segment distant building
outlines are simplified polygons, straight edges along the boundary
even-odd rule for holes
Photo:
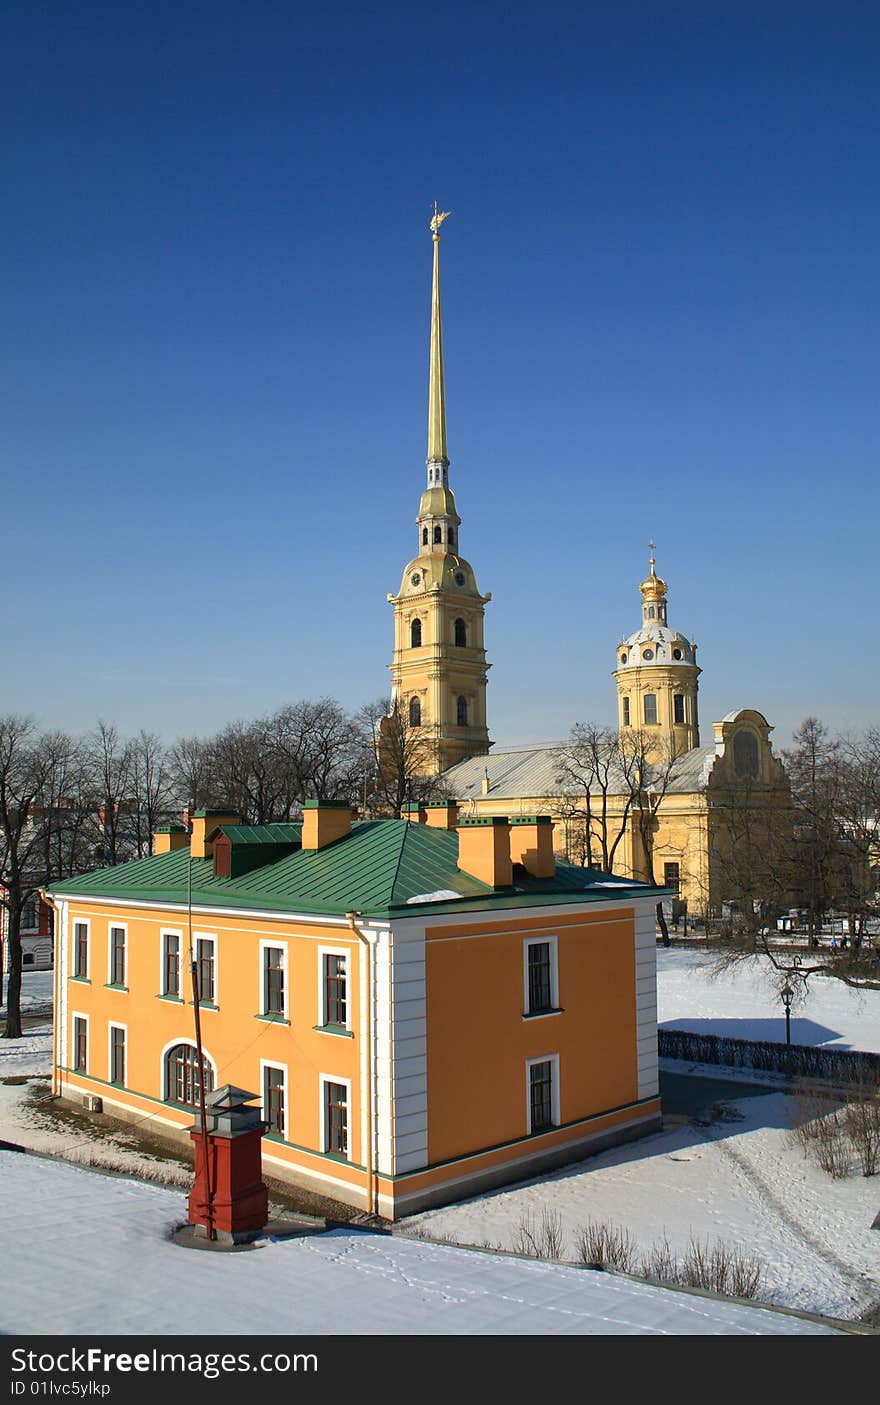
[[[612,839],[621,834],[613,866],[615,872],[659,883],[692,914],[722,915],[723,904],[738,899],[748,884],[743,855],[767,851],[762,839],[790,821],[791,801],[788,779],[770,744],[771,727],[762,713],[749,708],[730,712],[713,726],[713,744],[700,746],[696,645],[667,622],[667,583],[656,575],[653,553],[648,577],[641,583],[642,626],[617,645],[618,751],[607,776],[605,816],[599,778],[592,777],[590,804],[572,776],[566,745],[504,749],[464,761],[447,771],[444,780],[466,814],[487,815],[540,811],[554,818],[554,847],[558,853],[577,860],[585,857],[584,833],[588,814],[596,852],[603,823]]]

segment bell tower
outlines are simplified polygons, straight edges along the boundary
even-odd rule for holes
[[[428,404],[427,483],[420,500],[417,518],[418,553],[405,567],[399,592],[387,597],[394,610],[394,652],[391,666],[392,696],[402,711],[405,725],[418,730],[426,744],[423,750],[425,773],[437,773],[470,756],[487,753],[490,746],[486,714],[487,664],[484,645],[484,609],[492,595],[479,593],[472,566],[460,555],[460,519],[449,483],[439,261],[440,227],[450,212],[441,212],[435,201],[432,222],[433,261]]]
[[[670,628],[667,619],[667,584],[655,571],[654,543],[650,542],[650,573],[640,586],[642,601],[642,626],[637,632],[621,640],[617,647],[617,666],[614,675],[617,684],[620,730],[639,729],[670,749],[676,756],[699,746],[698,697],[698,677],[701,671],[696,664],[696,644],[678,631]]]

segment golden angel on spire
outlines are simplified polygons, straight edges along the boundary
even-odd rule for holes
[[[451,212],[447,211],[442,213],[439,209],[438,203],[435,199],[434,204],[434,213],[429,226],[433,234],[437,235],[441,224],[448,217]]]

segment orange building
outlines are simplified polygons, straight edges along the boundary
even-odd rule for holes
[[[201,1030],[209,1086],[231,1083],[258,1092],[267,1128],[262,1146],[266,1170],[391,1219],[556,1165],[659,1126],[653,888],[555,862],[548,819],[529,817],[461,820],[449,803],[428,807],[411,820],[353,822],[349,808],[307,801],[302,824],[244,826],[229,814],[196,813],[191,842],[181,826],[165,826],[153,856],[55,884],[48,895],[57,913],[54,1091],[69,1100],[101,1100],[104,1111],[184,1138],[199,1098],[189,952],[199,974]]]

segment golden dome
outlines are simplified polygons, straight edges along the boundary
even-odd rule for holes
[[[655,569],[654,546],[653,540],[650,544],[650,575],[640,584],[640,591],[644,602],[648,603],[665,601],[667,594],[667,583],[661,578],[656,575]]]

